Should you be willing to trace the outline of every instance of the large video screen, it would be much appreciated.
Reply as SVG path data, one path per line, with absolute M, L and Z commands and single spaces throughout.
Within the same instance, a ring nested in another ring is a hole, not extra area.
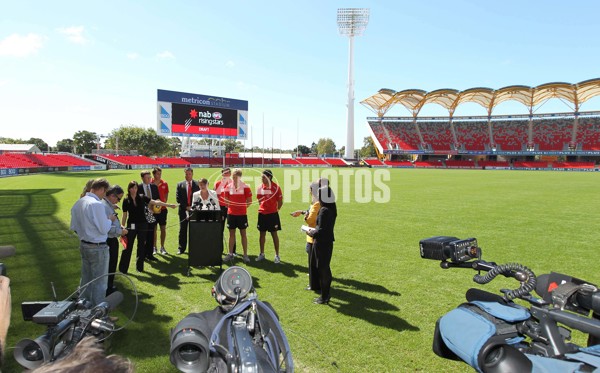
M 208 137 L 215 138 L 228 138 L 247 139 L 248 118 L 248 102 L 240 100 L 219 97 L 162 90 L 158 90 L 158 101 L 157 105 L 158 115 L 157 134 L 167 136 Z

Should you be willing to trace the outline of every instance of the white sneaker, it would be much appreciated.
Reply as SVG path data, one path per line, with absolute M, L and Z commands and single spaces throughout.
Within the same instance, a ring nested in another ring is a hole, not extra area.
M 160 253 L 163 255 L 167 255 L 168 253 L 164 247 L 163 246 L 160 250 Z
M 250 258 L 246 255 L 243 256 L 243 260 L 245 263 L 249 263 L 250 262 Z
M 274 259 L 274 263 L 277 264 L 278 264 L 282 261 L 280 261 L 280 258 L 277 254 Z
M 157 254 L 157 250 L 155 246 L 153 249 L 153 255 L 156 255 Z
M 261 261 L 265 259 L 265 257 L 264 253 L 260 253 L 255 260 L 257 261 Z
M 227 254 L 227 255 L 223 257 L 223 261 L 230 261 L 234 259 L 234 255 L 232 254 Z

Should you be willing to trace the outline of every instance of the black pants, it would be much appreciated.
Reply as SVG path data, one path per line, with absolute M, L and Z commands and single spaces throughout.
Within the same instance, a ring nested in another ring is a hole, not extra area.
M 317 266 L 317 259 L 315 251 L 313 249 L 313 244 L 307 242 L 306 245 L 308 253 L 308 267 L 309 281 L 309 285 L 313 291 L 321 291 L 321 286 L 319 280 Z
M 157 224 L 156 222 L 154 223 L 148 223 L 146 234 L 145 257 L 145 258 L 149 258 L 153 257 L 154 241 L 154 233 L 156 229 Z
M 108 273 L 114 273 L 117 267 L 119 250 L 119 243 L 118 238 L 107 238 L 107 244 L 109 247 L 109 262 Z M 108 276 L 107 291 L 107 295 L 112 290 L 114 282 L 114 277 L 116 277 L 112 274 Z
M 178 213 L 180 222 L 179 239 L 179 246 L 178 248 L 181 253 L 185 252 L 186 250 L 188 238 L 188 232 L 189 220 L 187 220 L 187 215 L 185 209 L 180 209 Z
M 143 223 L 136 223 L 136 229 L 129 230 L 127 237 L 128 242 L 126 250 L 123 250 L 119 264 L 119 271 L 127 275 L 134 244 L 137 237 L 137 250 L 136 269 L 139 271 L 143 271 L 143 266 L 145 255 L 147 223 L 141 222 Z
M 313 250 L 315 253 L 318 278 L 321 290 L 321 298 L 328 301 L 330 297 L 330 290 L 332 279 L 332 275 L 330 265 L 333 249 L 333 242 L 320 242 L 315 239 L 313 246 Z

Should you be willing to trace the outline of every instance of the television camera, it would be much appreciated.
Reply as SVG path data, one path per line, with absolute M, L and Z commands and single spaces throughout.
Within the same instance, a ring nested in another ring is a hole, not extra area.
M 254 290 L 251 277 L 248 271 L 241 267 L 233 266 L 224 271 L 212 288 L 212 295 L 219 305 L 213 310 L 190 314 L 183 319 L 171 330 L 170 343 L 170 361 L 179 370 L 187 373 L 200 372 L 294 372 L 292 355 L 286 336 L 279 323 L 278 316 L 269 304 L 259 301 Z
M 479 272 L 472 279 L 479 284 L 487 284 L 500 275 L 516 279 L 521 284 L 515 289 L 502 289 L 503 296 L 472 288 L 466 292 L 467 302 L 444 315 L 436 323 L 433 345 L 433 352 L 443 358 L 463 361 L 479 371 L 495 373 L 506 372 L 555 371 L 590 371 L 600 368 L 600 291 L 596 286 L 585 281 L 554 272 L 537 276 L 527 267 L 517 263 L 498 264 L 481 260 L 482 251 L 475 238 L 461 239 L 448 236 L 437 236 L 421 240 L 419 244 L 421 258 L 439 260 L 442 268 L 470 268 Z M 587 346 L 580 346 L 570 342 L 572 329 L 588 334 Z M 529 308 L 515 303 L 515 298 L 528 302 Z M 530 295 L 534 290 L 541 298 Z
M 123 301 L 123 294 L 119 292 L 113 292 L 100 303 L 95 305 L 83 298 L 74 298 L 64 301 L 42 302 L 23 302 L 21 306 L 24 320 L 47 326 L 47 332 L 35 339 L 24 339 L 18 342 L 13 353 L 15 360 L 23 367 L 27 369 L 34 369 L 45 363 L 54 361 L 68 355 L 79 342 L 85 337 L 91 335 L 102 341 L 109 337 L 116 329 L 115 324 L 108 314 Z

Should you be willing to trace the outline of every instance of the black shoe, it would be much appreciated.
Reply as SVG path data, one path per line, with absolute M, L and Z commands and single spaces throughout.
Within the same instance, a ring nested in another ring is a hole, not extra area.
M 325 299 L 321 298 L 323 297 L 318 297 L 313 300 L 313 303 L 318 304 L 328 304 L 329 302 L 329 298 Z
M 177 252 L 177 255 L 180 255 L 184 253 L 186 251 L 182 251 L 180 248 Z

